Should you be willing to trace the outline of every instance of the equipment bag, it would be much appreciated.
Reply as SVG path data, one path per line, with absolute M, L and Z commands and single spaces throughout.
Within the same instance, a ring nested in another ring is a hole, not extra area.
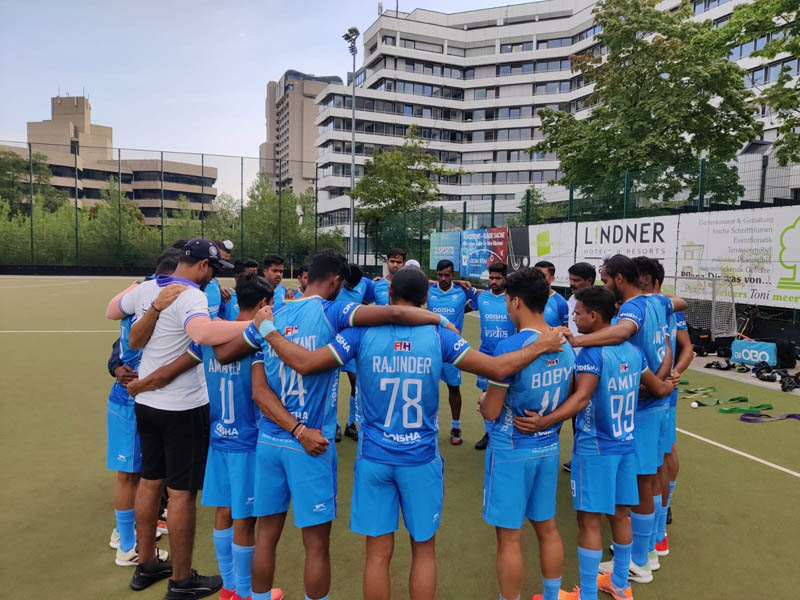
M 733 362 L 755 365 L 759 363 L 764 362 L 773 367 L 778 365 L 777 357 L 777 348 L 775 343 L 761 342 L 756 342 L 744 340 L 735 340 L 732 345 Z

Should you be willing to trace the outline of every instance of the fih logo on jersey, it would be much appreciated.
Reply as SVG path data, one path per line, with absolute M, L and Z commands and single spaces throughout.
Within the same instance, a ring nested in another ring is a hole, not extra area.
M 547 367 L 557 366 L 559 364 L 559 360 L 557 359 L 549 359 L 546 364 Z
M 412 345 L 410 341 L 394 341 L 394 352 L 411 352 L 412 348 Z
M 628 363 L 621 363 L 620 366 L 620 372 L 628 372 L 629 369 L 628 364 Z
M 294 325 L 296 326 L 289 326 L 285 327 L 284 332 L 284 336 L 287 337 L 293 335 L 294 335 L 298 332 L 299 328 L 299 326 Z

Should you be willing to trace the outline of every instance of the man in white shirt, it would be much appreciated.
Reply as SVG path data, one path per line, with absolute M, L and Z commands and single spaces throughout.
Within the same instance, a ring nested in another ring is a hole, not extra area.
M 135 409 L 142 450 L 141 482 L 135 500 L 139 562 L 130 584 L 133 589 L 140 590 L 170 575 L 166 598 L 199 598 L 217 592 L 222 584 L 220 576 L 203 577 L 191 569 L 195 524 L 197 491 L 202 488 L 209 437 L 209 415 L 208 398 L 202 366 L 198 366 L 183 373 L 163 388 L 139 394 L 136 398 Z M 124 291 L 113 298 L 107 308 L 106 316 L 113 319 L 135 314 L 136 320 L 131 330 L 129 341 L 132 348 L 144 348 L 138 376 L 142 378 L 184 354 L 191 341 L 208 345 L 224 343 L 241 334 L 250 321 L 212 321 L 209 317 L 207 299 L 202 289 L 214 276 L 217 270 L 233 266 L 221 259 L 219 248 L 210 240 L 197 238 L 186 242 L 177 268 L 172 276 L 162 276 Z M 159 560 L 154 553 L 154 534 L 160 494 L 165 481 L 169 495 L 168 522 L 172 563 Z M 169 306 L 160 306 L 155 301 L 162 288 L 177 283 L 185 288 Z

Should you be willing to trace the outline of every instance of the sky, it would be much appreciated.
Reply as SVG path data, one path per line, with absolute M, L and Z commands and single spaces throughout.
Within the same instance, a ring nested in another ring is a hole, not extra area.
M 0 140 L 26 141 L 26 122 L 50 119 L 50 98 L 58 94 L 76 96 L 86 92 L 91 100 L 93 122 L 113 127 L 114 147 L 258 157 L 258 145 L 265 140 L 264 107 L 266 82 L 278 79 L 288 68 L 319 75 L 338 75 L 345 81 L 352 61 L 341 35 L 352 25 L 364 32 L 377 18 L 377 0 L 348 0 L 341 2 L 314 0 L 217 0 L 0 0 L 0 75 L 4 91 L 0 96 Z M 493 6 L 501 3 L 493 0 L 417 0 L 399 2 L 401 13 L 419 7 L 446 13 Z M 384 0 L 384 9 L 394 10 L 394 0 Z M 358 66 L 364 53 L 359 44 Z

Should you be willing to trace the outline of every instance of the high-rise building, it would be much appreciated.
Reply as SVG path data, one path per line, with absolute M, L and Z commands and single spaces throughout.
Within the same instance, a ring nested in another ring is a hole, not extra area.
M 601 31 L 593 19 L 594 0 L 546 0 L 537 2 L 447 14 L 418 8 L 410 13 L 385 10 L 363 35 L 362 67 L 356 74 L 356 177 L 362 176 L 364 162 L 378 148 L 400 146 L 410 125 L 416 126 L 442 164 L 462 167 L 468 173 L 440 180 L 441 198 L 446 208 L 460 211 L 463 201 L 469 202 L 469 226 L 488 226 L 492 204 L 495 208 L 495 225 L 502 226 L 507 214 L 515 214 L 526 189 L 535 184 L 546 199 L 567 199 L 564 188 L 547 184 L 561 177 L 557 155 L 527 152 L 542 135 L 538 113 L 543 108 L 556 108 L 586 119 L 590 112 L 588 103 L 594 87 L 571 69 L 570 55 L 588 53 L 601 57 L 606 51 L 595 35 Z M 320 225 L 348 227 L 351 136 L 351 88 L 332 83 L 317 96 L 319 136 L 316 141 L 319 152 Z M 766 38 L 747 43 L 730 56 L 749 72 L 748 85 L 756 86 L 774 80 L 784 60 L 767 64 L 748 55 L 766 42 Z M 716 27 L 726 23 L 734 7 L 749 0 L 695 0 L 693 19 L 713 21 Z M 777 125 L 764 114 L 766 140 L 774 139 Z M 667 11 L 678 7 L 681 0 L 665 0 L 659 7 Z M 797 74 L 797 59 L 789 66 Z
M 314 184 L 317 153 L 315 145 L 317 130 L 314 120 L 317 114 L 316 97 L 328 84 L 342 84 L 342 79 L 336 76 L 315 76 L 288 69 L 278 81 L 272 81 L 267 84 L 265 104 L 266 130 L 266 141 L 259 146 L 259 154 L 262 170 L 271 178 L 285 186 L 291 186 L 296 193 L 301 193 Z

